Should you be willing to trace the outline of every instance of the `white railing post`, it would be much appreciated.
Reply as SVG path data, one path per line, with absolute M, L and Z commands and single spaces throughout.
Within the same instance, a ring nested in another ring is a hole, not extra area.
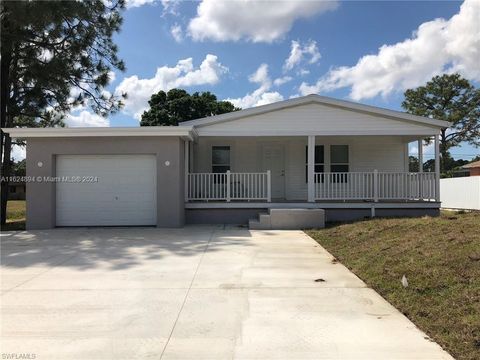
M 440 200 L 440 161 L 439 140 L 439 136 L 435 135 L 434 145 L 435 147 L 435 201 L 439 202 Z
M 226 201 L 229 202 L 231 201 L 231 174 L 230 170 L 227 170 L 226 175 Z
M 373 175 L 373 194 L 374 202 L 378 202 L 378 197 L 379 199 L 378 192 L 378 171 L 379 170 L 375 169 Z
M 267 202 L 271 202 L 271 171 L 269 170 L 267 170 Z

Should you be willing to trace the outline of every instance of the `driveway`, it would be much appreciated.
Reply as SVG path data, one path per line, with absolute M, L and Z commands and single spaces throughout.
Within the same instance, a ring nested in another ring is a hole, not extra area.
M 302 231 L 249 231 L 245 229 L 205 226 L 166 230 L 150 228 L 71 229 L 2 234 L 1 354 L 29 354 L 37 359 L 340 359 L 451 359 L 437 344 L 431 341 L 408 320 L 341 264 L 332 262 L 333 257 Z

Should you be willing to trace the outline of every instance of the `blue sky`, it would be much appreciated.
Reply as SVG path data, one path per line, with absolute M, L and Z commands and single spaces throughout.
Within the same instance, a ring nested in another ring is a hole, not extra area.
M 480 65 L 476 55 L 480 54 L 480 22 L 471 19 L 480 19 L 480 1 L 468 0 L 464 3 L 455 1 L 405 1 L 291 2 L 217 2 L 206 0 L 198 2 L 179 1 L 130 0 L 124 14 L 124 22 L 121 32 L 115 36 L 121 58 L 126 62 L 127 70 L 123 73 L 117 72 L 108 89 L 111 93 L 127 91 L 129 96 L 124 110 L 106 120 L 100 119 L 83 108 L 71 114 L 69 125 L 138 126 L 139 118 L 151 93 L 177 86 L 192 91 L 211 91 L 221 99 L 229 99 L 244 108 L 314 92 L 324 95 L 399 110 L 405 88 L 420 85 L 436 73 L 459 71 L 479 87 Z M 451 150 L 456 158 L 471 158 L 479 153 L 479 149 L 465 145 Z

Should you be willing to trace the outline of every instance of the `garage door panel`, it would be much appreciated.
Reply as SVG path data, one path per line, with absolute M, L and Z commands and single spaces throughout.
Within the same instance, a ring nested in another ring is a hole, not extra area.
M 141 225 L 156 225 L 156 159 L 154 155 L 58 155 L 56 163 L 57 177 L 98 177 L 97 182 L 61 182 L 57 183 L 56 199 L 57 225 L 62 226 Z

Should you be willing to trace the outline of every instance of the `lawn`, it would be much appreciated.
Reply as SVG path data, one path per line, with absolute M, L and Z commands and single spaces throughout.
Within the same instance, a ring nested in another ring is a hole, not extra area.
M 3 225 L 1 231 L 20 230 L 25 230 L 25 222 L 26 204 L 25 200 L 9 200 L 7 204 L 7 223 L 4 227 Z
M 445 212 L 439 217 L 380 219 L 375 219 L 343 224 L 332 224 L 321 230 L 309 231 L 308 234 L 314 238 L 340 261 L 403 313 L 421 329 L 457 359 L 467 359 L 471 360 L 480 358 L 480 212 L 462 213 Z M 404 274 L 410 284 L 405 289 L 402 285 L 401 279 Z

